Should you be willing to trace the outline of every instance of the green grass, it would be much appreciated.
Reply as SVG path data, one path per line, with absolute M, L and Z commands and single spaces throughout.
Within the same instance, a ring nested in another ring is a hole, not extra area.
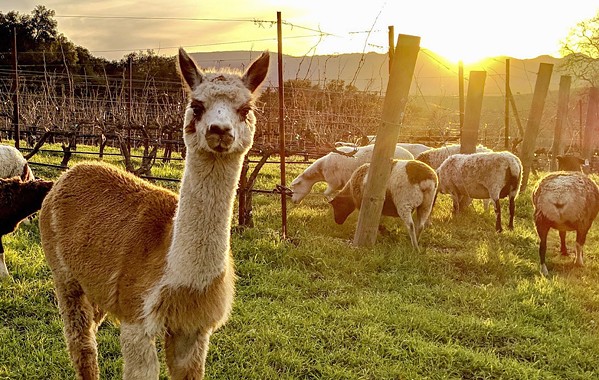
M 373 249 L 356 248 L 351 245 L 358 214 L 354 213 L 341 227 L 334 223 L 330 207 L 319 194 L 308 196 L 301 205 L 288 205 L 288 240 L 282 240 L 279 196 L 255 194 L 254 199 L 255 228 L 233 232 L 232 242 L 238 277 L 236 301 L 230 321 L 212 336 L 205 377 L 217 379 L 597 379 L 599 358 L 599 234 L 596 226 L 591 229 L 586 246 L 586 267 L 573 267 L 571 258 L 560 257 L 557 233 L 551 231 L 548 254 L 549 279 L 538 274 L 538 240 L 533 224 L 530 188 L 517 199 L 516 229 L 499 234 L 494 231 L 494 212 L 484 213 L 479 202 L 459 218 L 451 218 L 449 198 L 440 196 L 432 216 L 432 225 L 422 233 L 420 255 L 411 250 L 409 237 L 398 219 L 386 218 L 382 221 L 390 232 L 379 236 Z M 75 377 L 64 344 L 50 273 L 41 250 L 37 220 L 5 237 L 7 264 L 14 280 L 0 283 L 0 379 L 63 379 Z M 98 334 L 102 379 L 120 379 L 122 366 L 116 321 L 107 321 Z M 272 189 L 279 179 L 278 165 L 267 164 L 259 179 L 259 189 Z M 177 177 L 181 167 L 164 166 L 162 175 Z M 288 182 L 306 166 L 288 165 Z M 59 172 L 39 169 L 35 173 L 45 178 L 54 178 Z M 37 156 L 35 161 L 55 162 L 57 158 Z M 568 235 L 569 247 L 573 248 L 573 236 Z M 322 192 L 324 186 L 319 184 L 314 191 Z M 161 378 L 168 378 L 163 365 Z

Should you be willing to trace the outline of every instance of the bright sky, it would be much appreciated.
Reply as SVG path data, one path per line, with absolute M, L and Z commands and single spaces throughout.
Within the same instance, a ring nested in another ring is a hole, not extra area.
M 59 30 L 76 44 L 87 48 L 95 55 L 118 60 L 129 52 L 150 49 L 166 55 L 174 55 L 177 47 L 184 46 L 189 52 L 244 50 L 261 51 L 267 49 L 277 52 L 277 39 L 276 15 L 279 10 L 283 21 L 283 53 L 296 56 L 372 51 L 382 53 L 388 51 L 388 26 L 394 26 L 395 35 L 408 34 L 421 36 L 421 46 L 456 62 L 461 59 L 466 63 L 493 56 L 508 56 L 516 58 L 532 58 L 545 54 L 559 57 L 559 43 L 578 22 L 594 17 L 599 11 L 599 3 L 594 0 L 570 0 L 562 2 L 552 2 L 544 0 L 507 0 L 492 2 L 482 0 L 419 0 L 415 1 L 383 0 L 367 0 L 361 4 L 348 0 L 225 0 L 211 1 L 189 0 L 170 1 L 158 0 L 141 1 L 125 0 L 2 0 L 0 7 L 2 14 L 12 10 L 29 14 L 38 3 L 56 11 Z M 262 20 L 270 22 L 255 22 L 251 20 Z

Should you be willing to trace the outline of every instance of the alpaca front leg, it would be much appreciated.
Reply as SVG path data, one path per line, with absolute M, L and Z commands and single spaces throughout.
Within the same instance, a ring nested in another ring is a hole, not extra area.
M 205 362 L 208 350 L 210 333 L 198 331 L 193 333 L 188 333 L 168 331 L 165 338 L 165 343 L 166 361 L 172 380 L 201 380 L 204 378 L 205 366 Z
M 78 283 L 74 281 L 62 281 L 55 279 L 56 288 L 59 310 L 64 326 L 64 332 L 70 356 L 76 372 L 78 379 L 85 380 L 95 380 L 99 379 L 99 370 L 97 358 L 97 345 L 95 335 L 98 327 L 94 321 L 96 312 L 96 309 L 89 301 Z
M 156 350 L 154 337 L 147 334 L 142 324 L 134 324 L 122 323 L 120 339 L 124 362 L 123 377 L 124 380 L 146 380 L 158 379 L 159 375 L 159 363 Z

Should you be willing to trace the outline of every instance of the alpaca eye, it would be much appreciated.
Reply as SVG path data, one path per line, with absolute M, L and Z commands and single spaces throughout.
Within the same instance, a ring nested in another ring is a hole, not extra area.
M 205 111 L 205 107 L 203 103 L 204 102 L 193 100 L 191 104 L 191 107 L 194 113 L 194 117 L 199 118 L 202 116 Z
M 244 120 L 246 119 L 248 114 L 252 109 L 252 107 L 248 104 L 246 104 L 241 107 L 237 111 L 241 119 Z

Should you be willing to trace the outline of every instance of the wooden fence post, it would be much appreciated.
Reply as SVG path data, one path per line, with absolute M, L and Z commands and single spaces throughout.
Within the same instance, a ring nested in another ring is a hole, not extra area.
M 375 243 L 387 185 L 390 173 L 393 154 L 397 143 L 401 124 L 408 97 L 417 57 L 420 47 L 420 37 L 399 34 L 393 61 L 393 65 L 390 76 L 383 107 L 382 122 L 378 129 L 371 164 L 368 172 L 368 176 L 360 211 L 357 227 L 354 238 L 354 246 L 370 246 Z
M 482 105 L 486 73 L 485 71 L 470 71 L 469 80 L 464 119 L 464 127 L 463 127 L 460 139 L 460 153 L 474 153 L 476 150 Z
M 19 108 L 19 82 L 18 69 L 17 46 L 17 34 L 16 27 L 13 27 L 13 63 L 14 71 L 13 94 L 13 115 L 12 120 L 14 131 L 15 148 L 20 149 L 20 131 Z
M 510 87 L 510 59 L 506 58 L 505 62 L 506 66 L 505 94 L 504 113 L 504 149 L 509 151 L 509 133 L 510 135 L 509 110 L 510 105 L 509 102 L 509 97 L 511 92 Z
M 464 111 L 465 106 L 464 85 L 464 81 L 463 62 L 460 60 L 458 64 L 458 80 L 459 102 L 459 112 L 460 132 L 460 136 L 464 127 L 465 109 Z
M 586 125 L 584 129 L 584 136 L 582 148 L 582 157 L 586 160 L 591 160 L 596 143 L 597 140 L 596 135 L 599 124 L 599 88 L 595 87 L 591 87 L 589 91 L 589 97 L 587 109 Z
M 571 76 L 561 76 L 560 80 L 558 98 L 558 104 L 555 128 L 553 141 L 551 150 L 552 154 L 550 165 L 550 170 L 553 171 L 557 170 L 557 162 L 556 157 L 562 153 L 562 145 L 561 141 L 563 132 L 563 127 L 567 120 L 567 115 L 569 99 L 569 95 L 571 84 Z
M 539 70 L 536 82 L 529 116 L 520 152 L 520 158 L 522 162 L 523 168 L 522 182 L 521 191 L 524 192 L 527 186 L 533 159 L 536 141 L 542 117 L 545 102 L 549 86 L 553 68 L 553 64 L 540 63 Z
M 277 27 L 278 49 L 278 78 L 279 88 L 278 92 L 279 106 L 279 145 L 280 167 L 280 178 L 282 190 L 286 188 L 286 162 L 285 131 L 284 92 L 283 70 L 282 33 L 282 25 L 281 12 L 277 12 Z M 281 191 L 282 237 L 285 240 L 287 236 L 287 196 L 285 191 Z

